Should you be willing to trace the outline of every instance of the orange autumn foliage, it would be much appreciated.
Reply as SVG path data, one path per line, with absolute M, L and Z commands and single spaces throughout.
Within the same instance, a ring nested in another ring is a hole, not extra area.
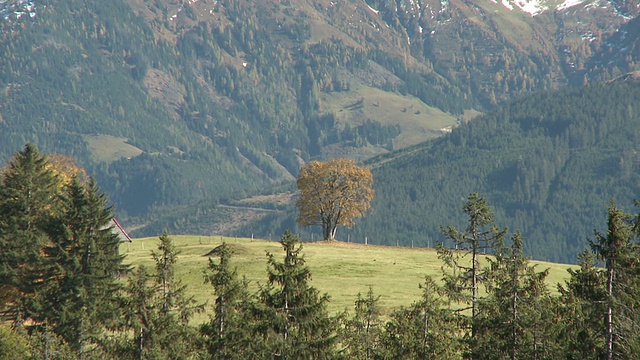
M 353 227 L 355 218 L 363 216 L 370 207 L 370 203 L 374 195 L 372 174 L 368 168 L 360 167 L 352 160 L 339 158 L 323 162 L 319 161 L 311 161 L 300 170 L 297 182 L 300 195 L 296 203 L 299 211 L 298 223 L 305 226 L 312 225 L 321 225 L 323 230 L 323 236 L 325 240 L 334 240 L 337 226 Z

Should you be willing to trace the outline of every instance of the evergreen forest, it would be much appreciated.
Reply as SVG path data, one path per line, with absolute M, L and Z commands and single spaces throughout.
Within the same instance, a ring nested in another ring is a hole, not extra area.
M 392 245 L 435 247 L 435 243 L 446 241 L 438 226 L 457 218 L 463 194 L 479 191 L 494 205 L 497 221 L 513 230 L 519 229 L 528 241 L 524 246 L 525 253 L 533 258 L 575 264 L 576 257 L 587 245 L 594 230 L 603 230 L 600 221 L 605 212 L 603 204 L 613 200 L 626 211 L 635 211 L 634 201 L 639 199 L 639 123 L 640 85 L 637 80 L 624 78 L 607 84 L 596 84 L 578 89 L 567 89 L 538 93 L 507 104 L 499 109 L 453 129 L 451 134 L 402 150 L 365 161 L 373 173 L 375 194 L 369 214 L 357 220 L 353 229 L 338 229 L 337 238 L 363 243 Z M 308 235 L 320 232 L 315 228 L 298 228 L 295 222 L 295 208 L 282 206 L 269 213 L 259 223 L 252 223 L 236 231 L 237 235 L 256 233 L 266 237 L 290 228 Z
M 118 252 L 119 239 L 109 225 L 113 214 L 107 198 L 91 178 L 73 174 L 48 158 L 30 143 L 16 153 L 2 173 L 0 192 L 0 359 L 469 359 L 634 359 L 640 354 L 639 317 L 638 216 L 623 212 L 613 201 L 609 202 L 604 230 L 593 233 L 577 260 L 580 268 L 570 269 L 568 279 L 552 293 L 544 281 L 549 272 L 532 265 L 522 250 L 527 240 L 520 231 L 509 231 L 494 220 L 493 207 L 478 193 L 467 194 L 457 216 L 463 225 L 441 224 L 442 235 L 450 241 L 437 244 L 437 253 L 442 265 L 440 277 L 425 277 L 419 301 L 383 314 L 374 287 L 356 297 L 353 308 L 334 315 L 326 311 L 330 298 L 312 286 L 312 269 L 305 264 L 304 245 L 296 234 L 286 230 L 279 239 L 283 253 L 266 253 L 266 281 L 253 292 L 232 265 L 233 249 L 225 243 L 215 248 L 203 273 L 202 283 L 212 288 L 212 301 L 206 306 L 186 295 L 186 285 L 175 274 L 181 258 L 172 237 L 165 232 L 158 238 L 156 247 L 150 253 L 152 267 L 126 265 L 127 259 Z M 196 313 L 207 313 L 207 320 L 199 324 L 191 322 Z

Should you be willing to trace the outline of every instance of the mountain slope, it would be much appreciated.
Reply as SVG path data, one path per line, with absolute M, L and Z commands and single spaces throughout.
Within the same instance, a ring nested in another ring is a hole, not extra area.
M 427 0 L 361 0 L 239 1 L 123 0 L 102 1 L 4 0 L 0 5 L 0 163 L 31 140 L 44 151 L 72 155 L 93 174 L 115 204 L 119 216 L 126 225 L 144 226 L 167 214 L 177 220 L 177 212 L 204 214 L 210 204 L 229 201 L 294 179 L 300 166 L 311 159 L 345 156 L 361 160 L 414 145 L 446 133 L 479 112 L 491 111 L 502 103 L 532 92 L 604 80 L 637 68 L 639 54 L 635 50 L 638 7 L 625 1 Z M 197 229 L 226 229 L 216 220 L 202 220 Z M 186 221 L 176 220 L 176 228 Z
M 339 229 L 338 238 L 373 244 L 434 246 L 437 241 L 445 241 L 439 228 L 443 225 L 466 226 L 462 210 L 467 194 L 478 191 L 494 209 L 498 225 L 522 231 L 527 254 L 533 258 L 575 263 L 578 254 L 585 249 L 595 229 L 603 230 L 606 223 L 606 208 L 611 200 L 628 211 L 637 212 L 633 204 L 640 191 L 640 111 L 640 83 L 637 76 L 627 76 L 609 84 L 600 84 L 581 89 L 540 93 L 509 104 L 498 110 L 457 128 L 448 136 L 368 162 L 373 171 L 376 192 L 371 213 L 358 221 L 352 230 Z M 294 225 L 295 207 L 267 216 L 261 224 L 251 224 L 237 233 L 275 234 Z M 305 234 L 316 229 L 297 229 Z
M 640 189 L 638 146 L 640 118 L 637 107 L 640 99 L 640 83 L 634 82 L 599 85 L 580 90 L 543 93 L 509 105 L 495 113 L 485 116 L 466 126 L 455 129 L 451 135 L 406 156 L 384 163 L 373 171 L 378 187 L 374 213 L 359 224 L 355 234 L 373 237 L 384 230 L 385 238 L 379 240 L 388 244 L 396 238 L 432 243 L 441 240 L 437 226 L 452 223 L 463 226 L 459 219 L 464 195 L 478 191 L 494 207 L 499 224 L 522 230 L 524 238 L 528 240 L 527 253 L 536 258 L 571 261 L 587 246 L 586 239 L 593 236 L 593 229 L 602 229 L 610 198 L 630 211 Z

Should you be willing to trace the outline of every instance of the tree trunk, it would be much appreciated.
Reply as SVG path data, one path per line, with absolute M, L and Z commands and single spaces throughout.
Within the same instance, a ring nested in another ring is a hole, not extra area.
M 607 263 L 607 305 L 605 321 L 606 331 L 606 342 L 607 360 L 613 360 L 613 317 L 612 310 L 613 288 L 613 276 L 614 278 L 613 260 L 608 258 Z
M 518 260 L 514 259 L 513 269 L 514 268 L 512 276 L 513 276 L 512 311 L 512 330 L 512 335 L 511 354 L 511 360 L 516 360 L 517 356 L 516 354 L 517 348 L 517 326 L 518 310 L 517 306 L 518 292 L 518 288 L 519 284 L 518 279 L 518 270 L 516 262 Z
M 478 295 L 477 272 L 477 247 L 474 243 L 472 255 L 472 270 L 471 268 L 472 276 L 472 335 L 472 339 L 476 339 L 476 328 L 477 328 L 476 324 L 477 310 Z
M 218 327 L 219 333 L 219 337 L 222 338 L 224 337 L 225 323 L 225 312 L 226 310 L 225 305 L 225 301 L 223 296 L 221 296 L 219 302 L 219 322 Z
M 331 225 L 329 221 L 323 220 L 322 225 L 323 236 L 323 240 L 326 241 L 330 240 L 331 230 Z
M 140 329 L 140 333 L 138 341 L 138 350 L 139 360 L 143 360 L 144 358 L 144 329 L 142 326 Z

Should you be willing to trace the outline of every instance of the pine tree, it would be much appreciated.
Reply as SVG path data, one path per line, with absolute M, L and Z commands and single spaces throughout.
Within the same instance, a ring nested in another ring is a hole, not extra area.
M 85 344 L 95 342 L 116 315 L 118 310 L 115 296 L 120 288 L 116 275 L 124 268 L 122 264 L 123 256 L 119 254 L 119 238 L 113 233 L 110 225 L 113 215 L 106 196 L 100 192 L 94 181 L 90 180 L 85 186 L 76 179 L 67 187 L 68 199 L 64 210 L 55 216 L 55 220 L 49 228 L 50 241 L 44 250 L 46 256 L 44 264 L 48 272 L 47 277 L 50 282 L 45 299 L 45 318 L 51 325 L 54 332 L 62 336 L 82 359 L 84 351 L 91 351 L 85 348 Z
M 355 302 L 355 313 L 353 317 L 345 320 L 341 340 L 350 359 L 373 359 L 378 352 L 378 350 L 382 329 L 381 310 L 378 304 L 379 296 L 375 297 L 371 286 L 364 297 L 359 293 Z
M 28 360 L 33 358 L 33 349 L 30 345 L 28 336 L 23 332 L 16 331 L 5 324 L 0 324 L 0 360 Z
M 523 243 L 520 233 L 516 231 L 511 240 L 512 244 L 510 248 L 496 249 L 495 259 L 489 258 L 491 284 L 488 288 L 488 296 L 479 302 L 478 335 L 473 350 L 476 358 L 491 359 L 544 359 L 552 357 L 556 352 L 553 330 L 552 299 L 546 285 L 545 280 L 548 274 L 548 269 L 538 273 L 523 253 Z
M 469 308 L 462 308 L 458 311 L 466 311 L 471 310 L 470 327 L 470 340 L 472 344 L 476 340 L 477 330 L 478 305 L 480 285 L 488 280 L 486 271 L 481 267 L 480 256 L 488 251 L 491 252 L 495 243 L 502 243 L 502 239 L 506 233 L 507 229 L 499 229 L 494 225 L 493 213 L 484 198 L 479 197 L 477 193 L 471 193 L 464 207 L 464 211 L 469 217 L 467 229 L 462 232 L 451 226 L 442 227 L 443 234 L 454 243 L 454 249 L 447 248 L 442 244 L 437 245 L 438 256 L 443 261 L 445 266 L 450 271 L 444 271 L 444 290 L 448 298 L 456 302 L 469 304 Z
M 178 253 L 172 240 L 165 231 L 159 239 L 158 251 L 153 251 L 151 255 L 155 263 L 155 272 L 149 272 L 144 266 L 140 266 L 129 280 L 128 284 L 125 288 L 125 299 L 122 305 L 124 312 L 124 321 L 118 329 L 128 331 L 131 337 L 117 339 L 118 343 L 109 345 L 112 352 L 111 356 L 145 359 L 167 358 L 176 359 L 188 358 L 196 353 L 198 349 L 198 334 L 195 328 L 189 326 L 189 321 L 195 313 L 201 310 L 203 306 L 197 305 L 193 297 L 186 296 L 186 286 L 175 278 L 175 269 Z
M 426 277 L 425 282 L 422 286 L 423 294 L 421 299 L 408 308 L 402 308 L 394 311 L 385 326 L 385 330 L 381 335 L 378 359 L 446 359 L 459 358 L 462 353 L 466 351 L 467 345 L 461 339 L 461 333 L 465 324 L 464 319 L 457 313 L 447 308 L 445 300 L 441 295 L 441 289 L 432 278 Z
M 175 277 L 175 265 L 177 261 L 177 257 L 180 252 L 175 248 L 175 244 L 165 231 L 159 238 L 158 252 L 152 250 L 151 255 L 155 263 L 156 273 L 155 271 L 156 281 L 159 286 L 161 301 L 161 311 L 166 314 L 171 309 L 175 307 L 174 302 L 177 295 L 184 292 L 184 287 L 179 285 L 180 284 Z
M 141 264 L 129 278 L 127 286 L 125 288 L 125 298 L 121 306 L 124 314 L 123 323 L 119 326 L 119 330 L 131 331 L 119 340 L 121 342 L 114 345 L 110 344 L 110 352 L 112 356 L 120 358 L 141 359 L 154 358 L 148 354 L 157 346 L 156 333 L 159 332 L 157 323 L 160 316 L 157 304 L 157 292 L 155 287 L 151 284 L 152 280 L 152 274 Z
M 636 349 L 639 343 L 640 317 L 635 309 L 640 305 L 638 297 L 640 293 L 638 270 L 639 255 L 637 245 L 632 242 L 633 228 L 630 215 L 623 212 L 611 201 L 608 211 L 607 231 L 605 235 L 596 231 L 596 240 L 591 242 L 592 249 L 599 259 L 605 262 L 605 314 L 604 319 L 605 351 L 607 360 L 623 357 L 633 357 L 632 349 Z
M 16 153 L 4 173 L 0 185 L 0 297 L 1 311 L 5 318 L 10 318 L 20 325 L 29 319 L 42 321 L 42 294 L 46 288 L 42 249 L 50 241 L 45 230 L 52 221 L 53 215 L 60 211 L 62 202 L 58 189 L 60 184 L 47 163 L 46 157 L 40 154 L 35 145 L 27 144 L 23 151 Z
M 210 317 L 210 321 L 201 327 L 201 332 L 206 338 L 208 352 L 212 359 L 244 359 L 253 357 L 252 349 L 256 346 L 251 333 L 253 320 L 250 311 L 253 304 L 247 289 L 247 282 L 238 280 L 237 270 L 231 268 L 230 262 L 232 251 L 228 244 L 224 243 L 215 249 L 215 253 L 219 259 L 217 263 L 213 259 L 209 259 L 208 271 L 205 272 L 205 282 L 210 284 L 214 287 L 215 302 L 214 315 Z
M 327 294 L 319 295 L 319 291 L 308 284 L 311 277 L 311 273 L 300 253 L 302 248 L 299 238 L 290 231 L 286 231 L 281 238 L 280 242 L 285 253 L 283 262 L 277 261 L 273 254 L 267 253 L 269 266 L 268 275 L 269 284 L 261 289 L 261 298 L 264 308 L 261 313 L 261 319 L 264 325 L 264 337 L 270 353 L 274 358 L 289 359 L 299 358 L 310 359 L 327 359 L 335 357 L 336 329 L 336 321 L 328 316 L 326 306 L 329 299 Z
M 605 282 L 602 272 L 595 266 L 595 256 L 590 250 L 586 250 L 578 256 L 580 266 L 578 270 L 568 269 L 571 278 L 563 286 L 559 284 L 558 289 L 560 293 L 560 305 L 558 309 L 558 316 L 561 320 L 558 333 L 558 344 L 562 346 L 562 353 L 566 359 L 594 359 L 602 359 L 605 354 L 604 349 L 604 340 L 601 336 L 602 323 L 605 313 L 603 304 L 605 300 Z

